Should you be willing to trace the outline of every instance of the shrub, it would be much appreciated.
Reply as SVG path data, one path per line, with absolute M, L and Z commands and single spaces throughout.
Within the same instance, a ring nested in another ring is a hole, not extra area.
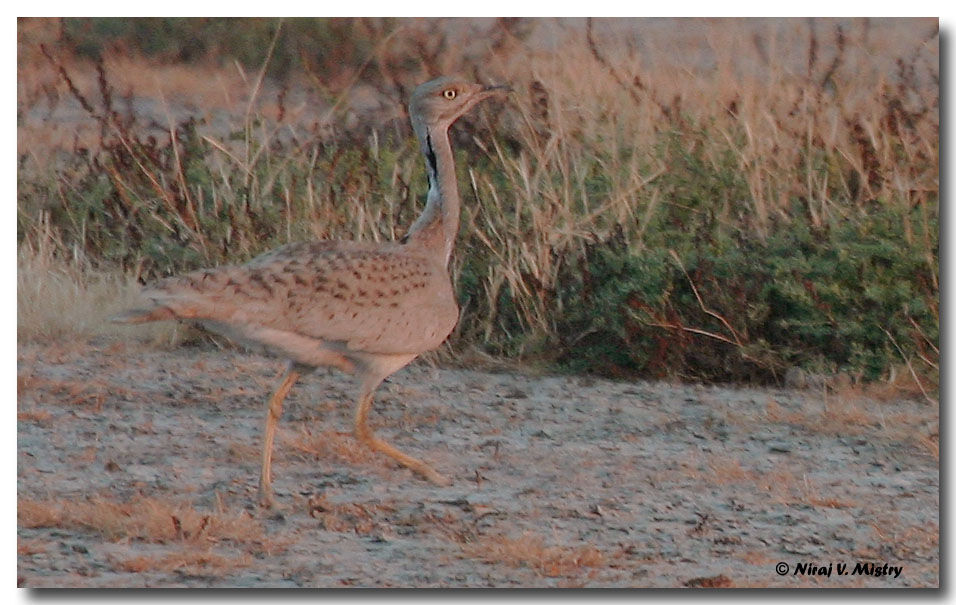
M 938 67 L 927 54 L 938 47 L 938 30 L 911 36 L 895 58 L 884 49 L 901 38 L 877 35 L 867 22 L 836 23 L 831 44 L 790 21 L 786 46 L 807 43 L 806 68 L 768 57 L 763 38 L 733 35 L 734 22 L 716 24 L 717 67 L 666 64 L 674 53 L 656 55 L 657 67 L 631 43 L 611 45 L 590 26 L 565 32 L 559 62 L 552 51 L 525 45 L 529 22 L 498 20 L 485 27 L 487 45 L 455 45 L 448 32 L 469 23 L 422 20 L 287 20 L 278 31 L 273 20 L 132 20 L 128 21 L 65 20 L 66 37 L 43 59 L 65 93 L 98 128 L 99 140 L 53 153 L 46 164 L 18 173 L 18 242 L 27 243 L 43 229 L 65 255 L 81 255 L 95 269 L 119 268 L 144 280 L 201 266 L 243 261 L 273 246 L 303 238 L 398 239 L 420 210 L 426 183 L 416 143 L 401 113 L 411 85 L 452 65 L 488 81 L 511 81 L 517 92 L 507 104 L 467 118 L 454 131 L 463 206 L 462 229 L 451 272 L 464 310 L 452 347 L 474 346 L 507 357 L 545 360 L 572 371 L 710 380 L 777 381 L 792 365 L 823 373 L 843 371 L 877 379 L 901 363 L 932 377 L 938 370 Z M 273 112 L 251 102 L 232 112 L 225 129 L 196 114 L 158 131 L 134 111 L 133 92 L 121 96 L 107 71 L 108 39 L 176 59 L 262 61 L 286 82 L 252 82 L 251 100 L 269 97 Z M 350 122 L 344 101 L 331 122 L 287 123 L 286 92 L 308 81 L 322 99 L 346 99 L 358 81 L 387 108 Z M 63 57 L 98 55 L 91 87 L 72 82 L 83 66 Z M 762 61 L 751 74 L 736 64 L 735 45 L 751 43 Z M 198 36 L 202 49 L 186 50 Z

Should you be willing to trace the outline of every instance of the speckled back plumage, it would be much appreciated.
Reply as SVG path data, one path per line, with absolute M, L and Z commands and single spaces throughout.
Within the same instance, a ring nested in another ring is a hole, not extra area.
M 256 342 L 260 327 L 281 331 L 344 346 L 345 350 L 384 354 L 419 353 L 438 347 L 453 329 L 458 317 L 458 308 L 446 269 L 414 247 L 395 243 L 382 244 L 345 241 L 318 241 L 287 245 L 264 254 L 244 265 L 202 270 L 163 280 L 143 293 L 155 305 L 169 308 L 178 318 L 199 320 L 215 330 L 224 331 L 247 342 Z M 301 357 L 297 350 L 283 351 L 281 342 L 265 342 L 270 349 L 293 358 Z M 222 330 L 222 324 L 228 324 L 231 330 Z

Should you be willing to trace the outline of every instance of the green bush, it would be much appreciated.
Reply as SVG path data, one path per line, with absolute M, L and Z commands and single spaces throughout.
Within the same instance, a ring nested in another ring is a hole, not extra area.
M 620 229 L 612 238 L 592 244 L 567 267 L 559 286 L 564 312 L 556 321 L 564 362 L 571 371 L 587 370 L 606 374 L 671 375 L 676 367 L 683 376 L 701 379 L 770 380 L 780 377 L 789 366 L 827 373 L 846 371 L 872 380 L 885 375 L 891 365 L 899 362 L 898 344 L 908 358 L 920 353 L 933 357 L 926 343 L 939 343 L 937 292 L 934 270 L 919 245 L 908 243 L 903 228 L 907 218 L 915 225 L 917 210 L 905 218 L 897 206 L 886 206 L 874 211 L 813 229 L 806 215 L 798 215 L 764 240 L 745 232 L 722 229 L 707 221 L 659 231 L 660 246 L 629 247 Z M 938 247 L 938 223 L 933 219 L 926 235 Z
M 937 159 L 932 148 L 932 110 L 900 110 L 911 90 L 901 88 L 869 124 L 887 123 L 884 148 L 901 154 L 891 163 L 861 134 L 847 149 L 774 125 L 798 166 L 784 166 L 769 157 L 761 183 L 774 208 L 755 219 L 759 205 L 742 152 L 751 133 L 737 117 L 694 119 L 673 103 L 647 136 L 653 144 L 634 147 L 616 125 L 610 141 L 606 125 L 621 117 L 600 113 L 578 122 L 566 116 L 561 136 L 549 134 L 548 113 L 497 114 L 492 145 L 455 129 L 464 219 L 452 270 L 463 312 L 456 341 L 500 356 L 543 359 L 569 371 L 691 379 L 774 382 L 793 366 L 820 373 L 847 372 L 875 380 L 903 361 L 923 359 L 922 369 L 938 367 L 939 320 Z M 64 253 L 82 255 L 94 265 L 133 271 L 144 281 L 198 267 L 243 261 L 274 246 L 311 237 L 388 240 L 401 235 L 419 212 L 427 185 L 418 149 L 407 124 L 368 124 L 316 136 L 302 128 L 296 137 L 263 136 L 263 116 L 237 117 L 232 131 L 213 144 L 196 121 L 184 119 L 164 141 L 145 135 L 135 116 L 113 106 L 114 94 L 100 63 L 98 107 L 69 87 L 104 134 L 97 150 L 75 148 L 51 159 L 48 170 L 18 175 L 18 241 L 51 225 Z M 217 44 L 255 64 L 262 61 L 274 34 L 274 20 L 245 20 L 241 40 L 232 40 L 228 20 L 66 20 L 68 36 L 78 51 L 93 53 L 107 38 L 139 44 L 142 52 L 221 56 Z M 287 20 L 272 60 L 280 72 L 332 48 L 350 66 L 369 53 L 364 28 L 389 26 L 346 20 Z M 799 178 L 811 181 L 830 209 L 811 211 L 809 188 L 793 184 Z M 910 190 L 888 187 L 890 172 L 920 185 Z M 856 117 L 842 126 L 854 132 L 863 131 Z M 536 81 L 545 110 L 548 92 Z M 203 48 L 184 50 L 198 37 Z

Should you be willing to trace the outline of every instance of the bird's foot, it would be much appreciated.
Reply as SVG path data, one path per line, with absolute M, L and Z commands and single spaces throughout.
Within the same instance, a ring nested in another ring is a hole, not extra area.
M 259 505 L 263 510 L 270 511 L 280 511 L 284 510 L 284 507 L 278 503 L 274 496 L 271 486 L 259 485 L 258 500 Z

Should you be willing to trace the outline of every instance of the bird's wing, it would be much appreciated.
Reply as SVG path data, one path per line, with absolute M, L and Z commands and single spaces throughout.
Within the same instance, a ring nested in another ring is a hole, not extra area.
M 179 318 L 208 320 L 236 327 L 248 334 L 259 328 L 284 331 L 328 342 L 343 343 L 348 349 L 382 354 L 417 353 L 436 348 L 452 330 L 458 318 L 458 309 L 447 273 L 425 257 L 415 255 L 402 246 L 323 241 L 288 245 L 260 256 L 244 265 L 197 271 L 163 281 L 143 293 L 158 306 L 168 308 Z

